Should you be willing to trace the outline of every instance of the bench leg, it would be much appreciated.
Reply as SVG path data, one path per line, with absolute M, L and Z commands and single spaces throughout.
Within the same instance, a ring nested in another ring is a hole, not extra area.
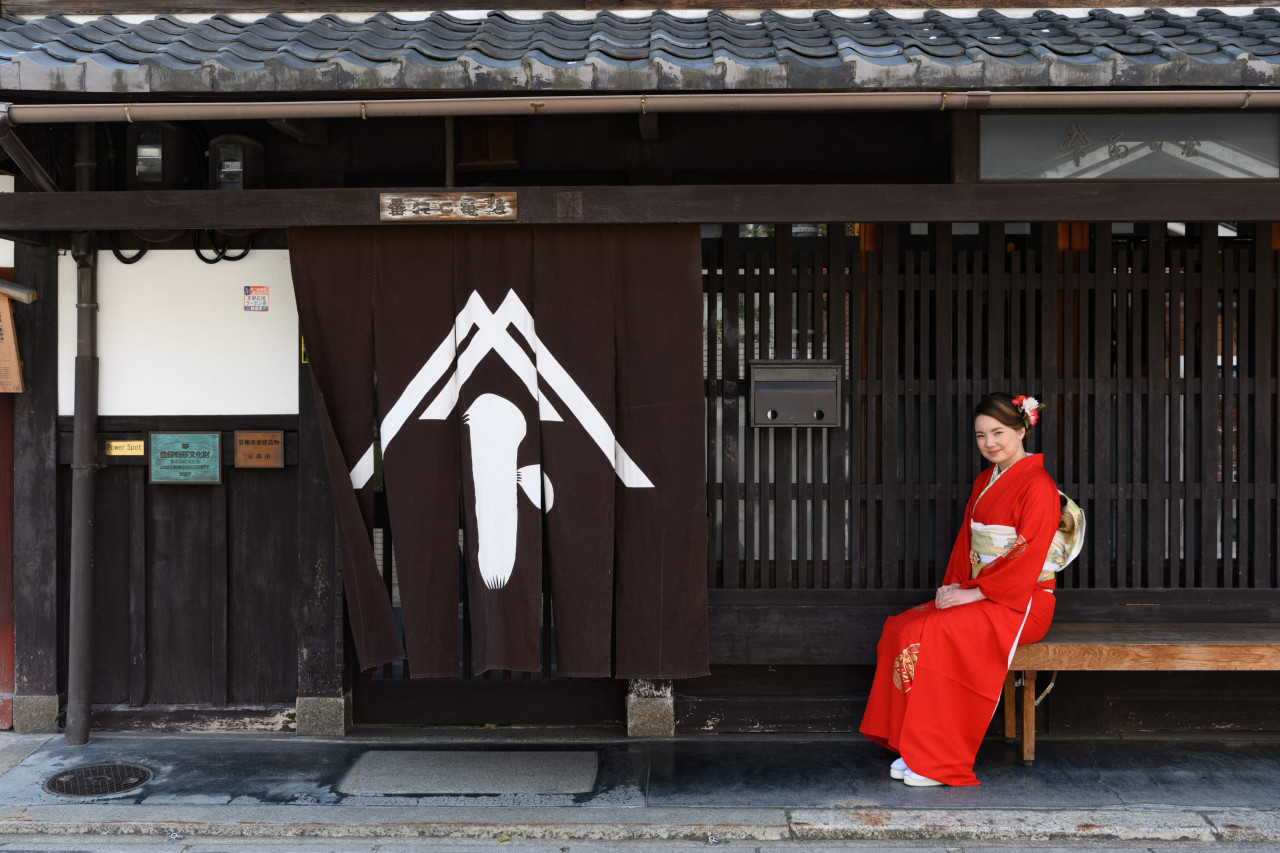
M 1022 707 L 1022 757 L 1024 766 L 1030 766 L 1035 759 L 1035 751 L 1036 671 L 1029 670 L 1023 672 Z
M 1015 674 L 1011 671 L 1007 673 L 1003 689 L 1004 725 L 1004 736 L 1007 743 L 1012 743 L 1016 740 L 1017 730 Z

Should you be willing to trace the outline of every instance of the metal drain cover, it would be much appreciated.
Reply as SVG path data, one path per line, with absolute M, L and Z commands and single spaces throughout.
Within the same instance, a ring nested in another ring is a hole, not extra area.
M 143 766 L 125 763 L 113 763 L 77 767 L 56 774 L 45 781 L 44 789 L 52 794 L 76 797 L 93 797 L 121 793 L 143 785 L 152 778 L 152 772 Z

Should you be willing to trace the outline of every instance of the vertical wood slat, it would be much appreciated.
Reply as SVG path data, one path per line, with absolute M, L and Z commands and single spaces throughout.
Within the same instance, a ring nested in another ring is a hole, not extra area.
M 937 318 L 935 329 L 936 346 L 933 376 L 936 389 L 937 418 L 933 445 L 935 472 L 933 483 L 951 497 L 935 502 L 935 536 L 938 540 L 931 548 L 936 567 L 930 586 L 942 585 L 948 554 L 941 546 L 941 541 L 960 514 L 956 509 L 957 498 L 955 484 L 958 477 L 958 458 L 952 450 L 956 440 L 953 430 L 947 425 L 956 422 L 956 414 L 962 407 L 958 405 L 958 381 L 962 371 L 955 349 L 955 342 L 968 336 L 963 326 L 959 326 L 955 301 L 955 259 L 949 233 L 939 235 L 936 250 L 938 259 L 934 282 Z
M 1093 260 L 1085 286 L 1093 303 L 1092 310 L 1082 313 L 1092 339 L 1092 355 L 1086 361 L 1079 390 L 1083 412 L 1092 409 L 1092 417 L 1086 415 L 1087 430 L 1091 436 L 1092 481 L 1094 485 L 1095 503 L 1104 533 L 1109 529 L 1109 535 L 1095 538 L 1094 555 L 1099 575 L 1094 584 L 1109 589 L 1118 587 L 1117 569 L 1111 551 L 1119 532 L 1116 526 L 1118 503 L 1115 498 L 1116 479 L 1113 463 L 1113 444 L 1116 426 L 1112 417 L 1112 402 L 1116 396 L 1116 380 L 1111 347 L 1116 338 L 1114 303 L 1117 297 L 1109 222 L 1094 223 Z M 1081 293 L 1082 308 L 1085 304 L 1086 293 Z
M 1234 533 L 1237 513 L 1243 509 L 1238 479 L 1235 474 L 1238 457 L 1236 450 L 1237 428 L 1236 419 L 1240 385 L 1237 368 L 1236 351 L 1236 313 L 1234 304 L 1238 290 L 1240 252 L 1234 246 L 1223 250 L 1222 265 L 1221 333 L 1219 337 L 1220 368 L 1222 395 L 1221 418 L 1222 497 L 1221 529 L 1223 586 L 1237 588 L 1243 586 L 1242 567 L 1237 557 L 1235 544 L 1238 540 Z
M 1254 470 L 1258 475 L 1258 489 L 1264 491 L 1255 528 L 1264 531 L 1255 558 L 1261 567 L 1270 567 L 1267 585 L 1273 588 L 1280 587 L 1280 544 L 1277 540 L 1280 534 L 1273 521 L 1280 510 L 1280 497 L 1277 493 L 1276 451 L 1280 438 L 1280 409 L 1277 405 L 1277 377 L 1280 367 L 1280 291 L 1276 284 L 1280 274 L 1280 259 L 1272 246 L 1268 245 L 1265 253 L 1260 252 L 1257 274 L 1261 283 L 1257 290 L 1255 316 L 1263 318 L 1265 324 L 1256 335 L 1256 385 L 1259 402 L 1256 419 L 1260 432 L 1254 444 L 1257 453 Z M 1259 227 L 1260 233 L 1255 242 L 1261 243 L 1267 232 Z
M 868 292 L 866 269 L 875 271 L 881 254 L 867 251 L 863 244 L 869 227 L 864 223 L 857 257 L 849 258 L 847 314 L 848 364 L 847 390 L 849 421 L 845 446 L 848 457 L 848 553 L 849 565 L 846 583 L 847 588 L 865 589 L 870 585 L 866 569 L 867 565 L 866 511 L 867 497 L 866 451 L 867 437 L 865 336 L 863 332 Z
M 897 425 L 897 403 L 901 395 L 898 358 L 899 328 L 899 298 L 904 289 L 904 275 L 899 270 L 898 253 L 893 250 L 889 231 L 900 232 L 900 227 L 886 230 L 885 240 L 886 256 L 883 276 L 880 333 L 878 344 L 880 370 L 877 377 L 875 398 L 879 444 L 878 475 L 875 481 L 879 488 L 877 536 L 878 552 L 876 556 L 881 576 L 876 586 L 880 588 L 901 589 L 904 582 L 901 559 L 901 550 L 898 546 L 899 526 L 898 502 L 900 498 L 897 467 L 899 456 L 896 445 Z M 917 261 L 915 252 L 906 252 L 905 268 L 908 272 Z
M 1172 251 L 1170 265 L 1174 272 L 1171 284 L 1171 329 L 1172 345 L 1170 361 L 1170 444 L 1176 451 L 1171 458 L 1171 478 L 1174 482 L 1173 497 L 1171 501 L 1171 580 L 1173 587 L 1184 588 L 1194 586 L 1191 577 L 1193 539 L 1189 532 L 1192 520 L 1190 500 L 1193 493 L 1191 486 L 1192 474 L 1190 453 L 1195 439 L 1190 426 L 1192 411 L 1190 398 L 1191 376 L 1193 372 L 1193 354 L 1189 346 L 1192 330 L 1189 275 L 1190 259 L 1185 247 Z
M 226 705 L 228 700 L 228 575 L 229 569 L 227 541 L 227 486 L 225 482 L 210 487 L 211 573 L 210 615 L 212 664 L 212 705 Z
M 706 340 L 704 344 L 704 383 L 706 388 L 705 427 L 707 445 L 706 460 L 706 481 L 709 528 L 713 535 L 708 535 L 706 560 L 708 588 L 715 588 L 719 585 L 718 570 L 718 544 L 717 537 L 720 502 L 717 494 L 719 453 L 718 424 L 720 410 L 719 401 L 721 397 L 718 364 L 717 329 L 724 329 L 718 321 L 720 315 L 718 309 L 720 279 L 714 254 L 704 248 L 703 265 L 706 272 L 704 287 Z
M 787 428 L 777 428 L 770 431 L 773 444 L 773 546 L 775 574 L 770 583 L 771 588 L 796 588 L 799 584 L 793 568 L 792 540 L 793 536 L 791 486 L 792 451 L 794 430 Z M 792 270 L 792 239 L 790 223 L 775 224 L 774 282 L 774 359 L 792 360 L 792 332 L 794 319 L 792 304 L 795 282 Z
M 1090 427 L 1090 405 L 1092 398 L 1086 392 L 1090 377 L 1092 317 L 1090 311 L 1091 285 L 1095 279 L 1091 265 L 1097 261 L 1096 244 L 1092 240 L 1089 247 L 1076 253 L 1077 268 L 1071 275 L 1075 323 L 1071 391 L 1074 444 L 1073 464 L 1077 481 L 1081 483 L 1095 520 L 1094 531 L 1102 527 L 1103 535 L 1091 537 L 1091 558 L 1087 567 L 1087 588 L 1097 588 L 1099 573 L 1105 572 L 1110 538 L 1108 534 L 1109 518 L 1104 516 L 1094 460 L 1099 437 Z
M 1114 503 L 1116 508 L 1115 583 L 1121 588 L 1133 588 L 1136 568 L 1135 549 L 1136 539 L 1133 527 L 1134 491 L 1132 467 L 1135 442 L 1134 429 L 1140 422 L 1133 409 L 1134 396 L 1131 312 L 1134 299 L 1133 262 L 1127 247 L 1113 247 L 1114 269 L 1114 353 L 1112 370 L 1114 389 L 1109 407 L 1115 432 L 1111 444 L 1114 456 L 1112 462 Z
M 881 260 L 881 252 L 870 252 L 865 245 L 869 228 L 864 222 L 859 242 L 858 256 L 849 259 L 849 334 L 849 426 L 846 449 L 849 454 L 849 578 L 846 585 L 851 589 L 867 589 L 870 585 L 867 573 L 867 455 L 867 362 L 864 354 L 867 338 L 863 333 L 868 295 L 867 270 L 875 272 Z M 886 225 L 884 232 L 890 232 L 893 225 Z
M 794 480 L 794 526 L 793 531 L 795 571 L 792 583 L 793 588 L 812 588 L 813 564 L 810 550 L 808 493 L 812 485 L 809 455 L 812 451 L 813 428 L 799 428 L 792 431 L 795 475 Z M 801 360 L 809 358 L 808 345 L 812 335 L 811 309 L 812 305 L 812 274 L 810 270 L 808 252 L 795 252 L 795 317 L 796 341 L 795 358 Z
M 1140 457 L 1144 472 L 1142 479 L 1148 492 L 1145 503 L 1146 531 L 1143 587 L 1164 587 L 1168 586 L 1167 563 L 1169 481 L 1166 474 L 1169 434 L 1167 414 L 1166 349 L 1169 344 L 1167 330 L 1168 314 L 1166 309 L 1168 286 L 1164 223 L 1146 223 L 1148 247 L 1145 256 L 1145 311 L 1143 316 L 1146 339 L 1144 384 L 1146 388 L 1145 402 L 1148 452 Z
M 918 491 L 915 473 L 918 469 L 920 453 L 904 453 L 895 444 L 903 438 L 903 447 L 919 447 L 916 432 L 921 426 L 914 410 L 920 397 L 916 380 L 917 348 L 920 331 L 916 303 L 921 286 L 920 278 L 928 275 L 929 261 L 925 259 L 918 269 L 909 263 L 894 302 L 900 312 L 894 327 L 900 338 L 894 350 L 900 360 L 894 373 L 897 390 L 891 395 L 895 426 L 887 432 L 895 441 L 893 457 L 899 466 L 892 485 L 899 494 L 894 506 L 901 511 L 900 524 L 893 534 L 901 540 L 890 545 L 895 560 L 901 564 L 900 585 L 906 588 L 917 588 L 919 549 L 917 531 L 920 515 L 916 501 Z
M 147 645 L 146 534 L 146 467 L 138 465 L 129 467 L 127 474 L 129 494 L 129 564 L 128 568 L 129 586 L 129 623 L 130 645 L 129 683 L 129 704 L 135 708 L 146 703 L 147 673 L 146 649 Z
M 759 562 L 756 571 L 755 588 L 773 588 L 775 572 L 773 568 L 771 508 L 773 504 L 770 486 L 772 467 L 772 430 L 756 430 L 753 436 L 756 446 L 756 501 Z M 754 286 L 758 296 L 758 307 L 757 359 L 771 358 L 773 320 L 771 281 L 769 270 L 771 254 L 766 252 L 748 256 L 748 269 L 754 270 Z
M 759 588 L 761 584 L 761 569 L 765 552 L 761 544 L 763 511 L 765 506 L 762 496 L 759 455 L 760 431 L 748 427 L 744 432 L 744 451 L 742 455 L 744 489 L 743 556 L 745 564 L 743 588 Z M 760 359 L 759 342 L 768 336 L 763 326 L 757 331 L 760 316 L 763 309 L 759 273 L 752 254 L 743 256 L 745 319 L 744 351 L 747 360 Z
M 1198 488 L 1200 555 L 1195 576 L 1197 586 L 1219 586 L 1221 581 L 1217 557 L 1218 544 L 1216 530 L 1220 488 L 1217 465 L 1220 458 L 1220 440 L 1216 434 L 1219 422 L 1219 408 L 1217 404 L 1216 353 L 1218 346 L 1218 320 L 1217 296 L 1219 283 L 1217 222 L 1201 222 L 1200 227 L 1199 267 L 1196 293 L 1199 306 L 1198 336 L 1199 374 L 1197 410 L 1200 428 L 1199 445 Z
M 740 319 L 748 314 L 740 303 L 741 274 L 738 232 L 736 225 L 726 225 L 722 227 L 721 278 L 723 289 L 723 354 L 722 358 L 723 388 L 721 408 L 723 421 L 722 488 L 722 566 L 720 587 L 741 587 L 745 585 L 741 576 L 744 555 L 739 552 L 741 508 L 746 502 L 739 503 L 740 486 L 741 401 L 744 370 L 740 357 Z
M 851 582 L 846 552 L 845 531 L 849 516 L 848 492 L 845 465 L 846 435 L 852 434 L 852 413 L 848 404 L 852 373 L 851 361 L 846 358 L 846 341 L 849 277 L 845 267 L 849 262 L 844 223 L 828 223 L 827 255 L 826 357 L 841 362 L 843 381 L 840 391 L 841 429 L 824 430 L 827 458 L 826 520 L 827 536 L 827 567 L 820 582 L 823 588 L 850 588 Z
M 1269 238 L 1272 224 L 1255 222 L 1252 301 L 1248 313 L 1249 335 L 1248 362 L 1253 388 L 1248 422 L 1251 430 L 1249 444 L 1252 454 L 1249 467 L 1241 463 L 1241 478 L 1249 477 L 1254 493 L 1252 528 L 1250 543 L 1251 566 L 1256 568 L 1253 585 L 1273 588 L 1277 586 L 1276 554 L 1271 545 L 1276 534 L 1276 509 L 1272 502 L 1276 485 L 1272 475 L 1272 458 L 1278 438 L 1272 396 L 1274 392 L 1272 358 L 1278 332 L 1275 313 L 1276 275 L 1276 256 Z M 1241 350 L 1241 371 L 1245 371 L 1245 351 Z

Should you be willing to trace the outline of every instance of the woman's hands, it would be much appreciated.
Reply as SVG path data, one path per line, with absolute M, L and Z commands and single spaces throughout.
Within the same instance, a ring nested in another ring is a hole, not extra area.
M 977 602 L 985 599 L 985 595 L 977 588 L 962 589 L 959 584 L 950 584 L 939 587 L 935 594 L 935 606 L 939 609 L 946 609 L 955 606 Z

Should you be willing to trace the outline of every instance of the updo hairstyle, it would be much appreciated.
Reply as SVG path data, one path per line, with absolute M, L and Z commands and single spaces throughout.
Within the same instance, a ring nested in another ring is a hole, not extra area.
M 993 393 L 985 396 L 979 401 L 974 410 L 974 418 L 985 415 L 993 418 L 1000 423 L 1010 428 L 1017 429 L 1021 428 L 1026 430 L 1026 437 L 1030 437 L 1033 427 L 1024 419 L 1022 411 L 1012 404 L 1013 395 L 1002 393 Z

